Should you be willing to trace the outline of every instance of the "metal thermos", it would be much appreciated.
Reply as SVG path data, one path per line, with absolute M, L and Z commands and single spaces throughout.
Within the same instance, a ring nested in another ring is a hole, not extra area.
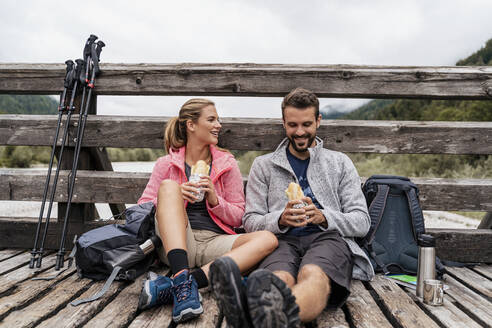
M 139 246 L 144 254 L 146 255 L 153 251 L 155 249 L 161 247 L 162 243 L 162 242 L 158 236 L 154 235 L 145 241 L 143 244 L 139 245 Z
M 436 260 L 435 249 L 435 241 L 434 237 L 430 235 L 423 234 L 418 237 L 418 247 L 419 245 L 418 261 L 417 282 L 416 295 L 418 297 L 423 297 L 424 285 L 424 281 L 430 279 L 435 279 L 436 274 L 435 267 Z

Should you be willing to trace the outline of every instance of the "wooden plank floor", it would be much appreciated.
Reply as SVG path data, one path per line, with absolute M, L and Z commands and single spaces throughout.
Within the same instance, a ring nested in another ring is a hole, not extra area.
M 74 268 L 65 271 L 53 280 L 31 280 L 32 277 L 53 275 L 54 254 L 47 255 L 43 263 L 43 271 L 36 272 L 28 268 L 29 252 L 20 250 L 4 249 L 0 251 L 0 327 L 166 327 L 171 319 L 171 306 L 165 306 L 142 312 L 136 311 L 143 278 L 139 277 L 134 283 L 115 282 L 104 297 L 94 302 L 74 307 L 69 304 L 72 300 L 91 295 L 101 288 L 102 283 L 78 278 Z M 444 305 L 439 307 L 428 306 L 415 297 L 414 292 L 379 276 L 370 282 L 353 281 L 352 292 L 345 306 L 340 309 L 324 311 L 317 321 L 319 327 L 492 327 L 492 265 L 483 265 L 472 268 L 449 268 L 450 274 L 445 276 L 449 288 L 446 292 Z M 197 319 L 181 325 L 179 327 L 214 327 L 218 317 L 218 310 L 210 293 L 205 291 L 203 300 L 204 314 Z M 165 269 L 161 268 L 159 273 L 164 273 Z

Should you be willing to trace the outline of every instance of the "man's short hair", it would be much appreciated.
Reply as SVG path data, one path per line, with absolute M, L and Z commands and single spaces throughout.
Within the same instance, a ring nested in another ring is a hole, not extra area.
M 284 97 L 281 107 L 282 107 L 282 118 L 284 118 L 284 112 L 286 107 L 290 106 L 294 107 L 298 109 L 305 109 L 312 106 L 315 107 L 315 118 L 317 119 L 319 115 L 319 101 L 316 95 L 311 91 L 306 89 L 300 88 L 296 88 Z

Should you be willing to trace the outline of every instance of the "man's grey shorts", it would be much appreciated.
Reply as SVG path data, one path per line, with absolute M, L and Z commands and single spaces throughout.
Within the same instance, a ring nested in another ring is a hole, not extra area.
M 328 303 L 329 306 L 341 306 L 345 301 L 350 293 L 350 287 L 353 264 L 352 254 L 346 243 L 337 231 L 323 231 L 304 236 L 277 235 L 279 243 L 278 248 L 261 262 L 259 267 L 272 271 L 287 271 L 296 279 L 300 269 L 307 264 L 314 264 L 321 268 L 330 279 L 331 285 L 331 294 Z

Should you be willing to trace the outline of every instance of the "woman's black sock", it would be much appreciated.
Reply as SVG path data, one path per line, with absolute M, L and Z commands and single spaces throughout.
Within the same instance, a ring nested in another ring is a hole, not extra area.
M 204 272 L 201 268 L 197 268 L 191 272 L 192 277 L 193 276 L 197 283 L 198 287 L 198 289 L 204 288 L 208 286 L 208 279 Z
M 167 258 L 170 264 L 172 274 L 174 275 L 184 269 L 189 269 L 187 254 L 186 250 L 180 249 L 171 249 L 167 254 Z

